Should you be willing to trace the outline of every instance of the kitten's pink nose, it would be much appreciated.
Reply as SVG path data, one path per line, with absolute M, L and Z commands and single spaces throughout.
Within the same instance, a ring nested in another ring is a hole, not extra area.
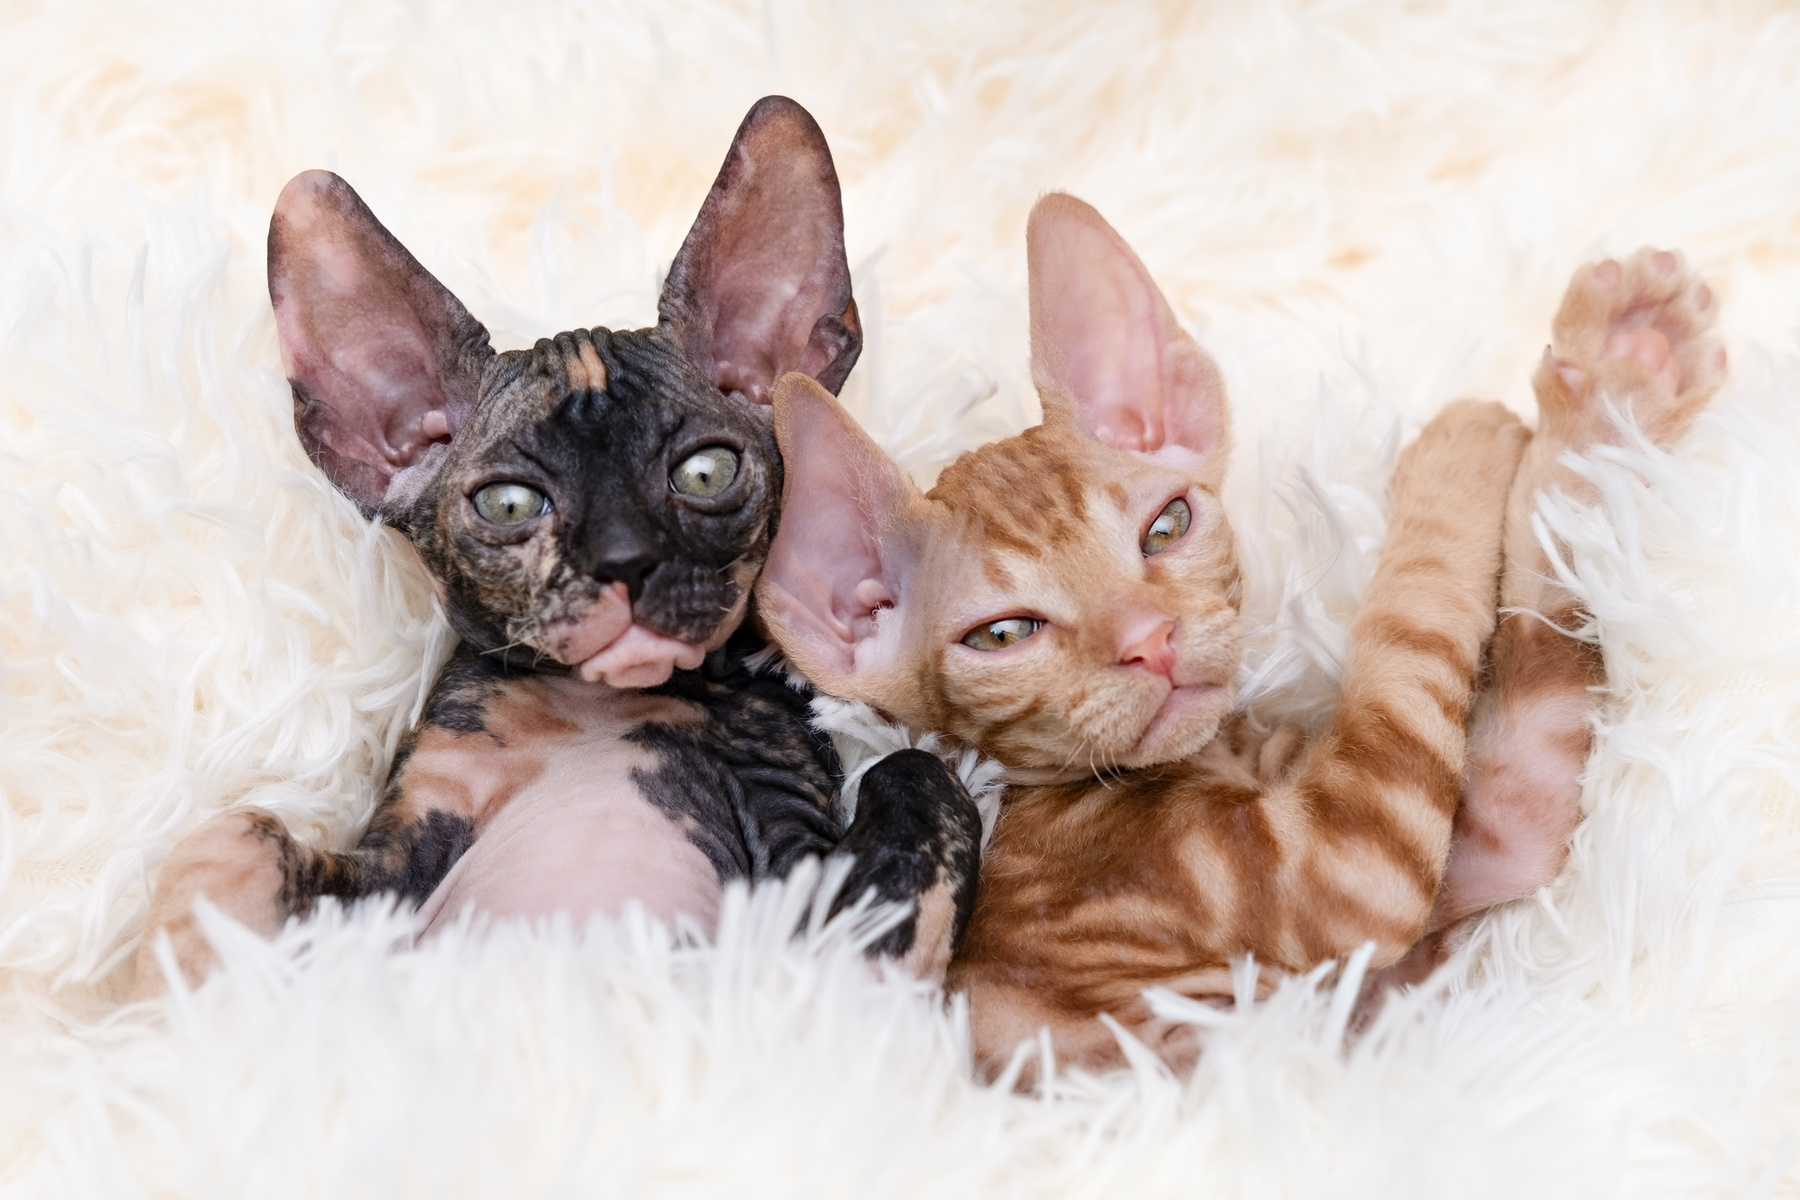
M 1174 651 L 1171 642 L 1175 621 L 1165 617 L 1159 617 L 1129 629 L 1124 633 L 1125 644 L 1119 652 L 1118 660 L 1121 665 L 1142 667 L 1166 678 L 1171 677 L 1175 659 Z

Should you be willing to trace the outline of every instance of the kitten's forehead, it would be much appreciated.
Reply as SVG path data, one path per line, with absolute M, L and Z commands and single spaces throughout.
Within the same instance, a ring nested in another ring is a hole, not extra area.
M 502 352 L 489 366 L 464 442 L 465 456 L 478 456 L 486 449 L 555 419 L 565 424 L 614 432 L 629 411 L 631 424 L 671 428 L 692 417 L 739 432 L 760 451 L 773 434 L 747 405 L 727 398 L 663 337 L 659 329 L 622 331 L 578 329 L 541 340 L 530 349 Z
M 1088 517 L 1088 482 L 1098 469 L 1091 444 L 1065 431 L 1040 425 L 1009 439 L 991 443 L 961 456 L 945 470 L 927 496 L 979 531 L 979 539 L 995 549 L 1033 557 L 1078 538 Z
M 968 540 L 1007 555 L 1036 558 L 1078 545 L 1122 517 L 1135 521 L 1135 509 L 1195 480 L 1169 468 L 1103 445 L 1057 425 L 1038 425 L 1014 437 L 989 444 L 961 456 L 943 472 L 927 497 L 943 505 L 971 535 Z
M 538 341 L 530 350 L 519 351 L 513 386 L 520 391 L 520 417 L 540 420 L 573 396 L 600 396 L 607 392 L 612 373 L 601 356 L 614 354 L 612 343 L 619 337 L 604 329 L 572 331 Z

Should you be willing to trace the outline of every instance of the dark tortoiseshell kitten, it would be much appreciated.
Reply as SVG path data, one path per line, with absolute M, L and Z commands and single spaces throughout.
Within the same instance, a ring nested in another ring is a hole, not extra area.
M 195 980 L 212 960 L 192 913 L 197 895 L 269 935 L 324 894 L 350 899 L 388 891 L 423 906 L 426 928 L 471 906 L 495 915 L 613 912 L 635 899 L 656 915 L 712 920 L 726 881 L 780 877 L 805 855 L 853 854 L 845 899 L 867 892 L 918 906 L 876 949 L 940 973 L 972 905 L 981 824 L 967 791 L 937 759 L 913 750 L 888 757 L 863 779 L 856 820 L 842 829 L 831 805 L 842 774 L 828 741 L 807 726 L 807 696 L 747 662 L 763 643 L 741 625 L 772 537 L 783 476 L 766 402 L 776 377 L 797 370 L 836 392 L 859 354 L 861 338 L 844 249 L 839 188 L 826 142 L 810 116 L 793 101 L 771 96 L 750 110 L 669 274 L 653 329 L 575 329 L 522 351 L 494 352 L 484 327 L 396 241 L 341 178 L 321 171 L 297 176 L 279 197 L 269 234 L 270 288 L 301 441 L 315 464 L 365 512 L 404 533 L 433 577 L 460 642 L 396 759 L 378 808 L 356 848 L 337 854 L 296 841 L 270 812 L 244 807 L 219 815 L 181 841 L 160 873 L 138 975 L 140 994 L 161 989 L 155 930 L 169 934 L 177 966 Z

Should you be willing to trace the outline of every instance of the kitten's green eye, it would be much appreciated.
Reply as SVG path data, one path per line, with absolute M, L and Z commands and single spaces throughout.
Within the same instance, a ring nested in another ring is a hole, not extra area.
M 1169 502 L 1150 525 L 1142 541 L 1142 551 L 1147 556 L 1154 555 L 1166 549 L 1180 539 L 1188 531 L 1191 521 L 1191 511 L 1186 501 L 1180 497 Z
M 536 489 L 519 483 L 494 483 L 479 489 L 472 497 L 475 508 L 486 521 L 499 526 L 516 526 L 547 513 L 551 507 L 548 497 Z
M 979 651 L 995 651 L 1009 648 L 1030 637 L 1040 628 L 1041 623 L 1036 619 L 1024 617 L 1013 617 L 987 623 L 976 627 L 963 637 L 961 643 Z
M 721 494 L 733 481 L 738 473 L 739 459 L 736 453 L 724 446 L 709 446 L 697 451 L 684 460 L 670 473 L 671 488 L 679 493 L 698 498 L 710 498 Z

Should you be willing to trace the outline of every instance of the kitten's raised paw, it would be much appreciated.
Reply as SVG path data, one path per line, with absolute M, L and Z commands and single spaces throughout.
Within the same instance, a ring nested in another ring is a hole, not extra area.
M 1629 413 L 1658 445 L 1673 442 L 1724 381 L 1726 358 L 1722 344 L 1710 332 L 1719 312 L 1716 295 L 1676 253 L 1646 247 L 1622 263 L 1609 259 L 1577 270 L 1552 325 L 1553 339 L 1534 380 L 1545 428 L 1573 447 L 1610 439 L 1609 403 Z

